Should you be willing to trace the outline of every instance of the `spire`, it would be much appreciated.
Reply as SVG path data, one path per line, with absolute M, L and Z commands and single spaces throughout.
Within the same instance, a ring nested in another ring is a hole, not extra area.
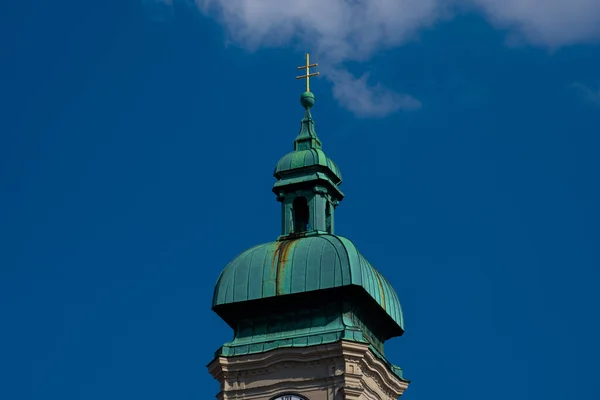
M 310 67 L 318 67 L 318 63 L 310 64 L 310 56 L 307 52 L 306 57 L 306 65 L 298 67 L 298 70 L 306 69 L 306 75 L 297 76 L 296 79 L 306 79 L 306 90 L 302 95 L 300 100 L 302 105 L 305 109 L 305 114 L 302 120 L 300 133 L 296 138 L 294 142 L 294 150 L 299 151 L 311 149 L 321 149 L 322 145 L 316 134 L 314 127 L 314 121 L 309 110 L 315 105 L 315 98 L 314 94 L 310 92 L 310 77 L 319 75 L 320 72 L 310 73 Z
M 306 75 L 298 76 L 297 79 L 307 79 L 306 90 L 301 96 L 300 101 L 306 112 L 301 122 L 301 129 L 294 141 L 294 150 L 280 159 L 275 168 L 274 175 L 277 180 L 272 190 L 277 196 L 277 200 L 282 203 L 282 229 L 279 240 L 311 235 L 334 234 L 334 210 L 343 198 L 343 194 L 338 187 L 342 180 L 340 171 L 336 164 L 323 152 L 321 142 L 317 136 L 314 126 L 314 122 L 310 110 L 315 105 L 315 95 L 310 91 L 309 80 L 310 76 L 316 76 L 320 73 L 310 73 L 310 68 L 319 64 L 310 64 L 308 53 L 305 66 L 298 67 L 298 69 L 306 69 Z
M 351 241 L 335 234 L 334 211 L 344 196 L 339 187 L 343 180 L 339 168 L 324 152 L 315 131 L 311 111 L 315 101 L 308 82 L 309 77 L 318 75 L 307 70 L 313 66 L 306 55 L 306 75 L 297 78 L 307 79 L 306 90 L 299 99 L 305 111 L 293 150 L 284 155 L 275 166 L 273 191 L 281 207 L 281 233 L 276 241 L 252 247 L 228 264 L 218 278 L 213 297 L 212 308 L 234 331 L 233 340 L 222 345 L 208 367 L 211 374 L 221 385 L 220 399 L 259 398 L 277 400 L 301 400 L 331 393 L 336 398 L 356 398 L 398 399 L 410 382 L 402 377 L 402 370 L 388 361 L 384 354 L 384 342 L 390 338 L 402 335 L 404 321 L 401 306 L 393 287 L 363 256 Z M 342 371 L 353 372 L 342 376 L 328 368 L 315 368 L 316 363 L 327 365 L 333 358 Z M 291 358 L 294 363 L 292 375 L 304 377 L 290 382 L 281 372 Z M 251 377 L 252 385 L 244 385 L 245 376 L 250 369 L 259 371 Z
M 301 128 L 299 133 L 294 142 L 294 150 L 299 151 L 313 149 L 322 149 L 322 144 L 317 136 L 314 125 L 314 121 L 311 114 L 310 109 L 315 104 L 315 97 L 313 93 L 309 92 L 304 92 L 301 97 L 300 101 L 305 109 L 305 113 L 301 123 Z

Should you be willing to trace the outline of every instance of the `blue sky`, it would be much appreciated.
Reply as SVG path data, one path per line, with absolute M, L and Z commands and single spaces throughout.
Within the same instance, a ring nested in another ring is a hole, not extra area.
M 600 90 L 600 6 L 593 0 L 535 2 L 482 0 L 371 2 L 289 2 L 285 8 L 263 1 L 164 2 L 124 0 L 95 3 L 68 0 L 4 2 L 0 5 L 0 129 L 4 141 L 0 149 L 0 321 L 0 397 L 4 399 L 211 399 L 219 389 L 205 369 L 215 350 L 232 336 L 229 329 L 210 309 L 213 286 L 222 268 L 245 248 L 275 239 L 279 233 L 279 205 L 271 191 L 274 163 L 291 149 L 303 112 L 298 100 L 304 86 L 294 78 L 308 50 L 323 74 L 310 85 L 317 98 L 313 113 L 324 148 L 343 170 L 345 199 L 337 209 L 336 232 L 351 239 L 396 288 L 405 312 L 406 334 L 387 343 L 386 354 L 413 382 L 403 398 L 414 400 L 446 398 L 474 399 L 597 399 L 598 301 L 600 218 L 599 160 Z

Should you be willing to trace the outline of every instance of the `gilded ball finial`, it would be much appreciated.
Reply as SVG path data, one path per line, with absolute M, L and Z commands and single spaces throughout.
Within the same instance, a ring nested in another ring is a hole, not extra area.
M 309 109 L 314 106 L 315 102 L 315 97 L 313 93 L 308 91 L 306 92 L 302 93 L 300 101 L 303 107 L 307 109 Z

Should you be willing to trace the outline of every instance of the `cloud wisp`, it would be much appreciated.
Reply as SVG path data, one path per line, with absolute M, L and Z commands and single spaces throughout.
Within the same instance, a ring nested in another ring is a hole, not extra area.
M 311 49 L 322 65 L 329 65 L 330 69 L 324 76 L 332 82 L 334 95 L 340 103 L 358 116 L 367 117 L 381 117 L 398 110 L 419 109 L 420 102 L 409 95 L 398 93 L 378 83 L 369 82 L 369 74 L 354 77 L 343 65 L 349 61 L 366 61 L 379 51 L 400 46 L 415 37 L 419 32 L 441 20 L 449 18 L 464 10 L 480 12 L 496 27 L 507 30 L 513 42 L 527 43 L 552 49 L 563 46 L 600 40 L 600 0 L 456 0 L 305 0 L 301 1 L 283 0 L 181 0 L 195 2 L 201 12 L 217 19 L 227 30 L 230 40 L 250 50 L 266 47 L 286 46 L 292 43 L 311 43 Z M 361 94 L 360 101 L 356 101 L 356 92 Z M 154 0 L 170 2 L 174 0 Z
M 600 1 L 596 0 L 462 0 L 482 11 L 493 25 L 508 30 L 512 37 L 522 42 L 553 49 L 569 45 L 600 41 Z
M 593 90 L 589 87 L 579 82 L 575 82 L 570 86 L 577 91 L 582 95 L 585 100 L 597 106 L 600 106 L 600 88 L 597 90 Z
M 421 102 L 409 95 L 398 93 L 378 83 L 374 84 L 369 84 L 369 73 L 365 73 L 359 79 L 341 68 L 333 69 L 325 70 L 327 78 L 333 83 L 333 96 L 337 99 L 341 106 L 347 109 L 353 113 L 358 117 L 383 117 L 399 110 L 413 110 L 421 107 Z
M 344 68 L 343 63 L 349 61 L 366 61 L 377 51 L 398 46 L 410 39 L 415 33 L 439 19 L 444 9 L 441 5 L 441 0 L 382 0 L 376 1 L 322 0 L 286 1 L 276 0 L 195 0 L 200 10 L 206 14 L 215 16 L 226 28 L 232 40 L 251 50 L 266 46 L 282 46 L 299 39 L 300 43 L 311 43 L 311 50 L 322 65 L 330 66 L 326 72 L 322 67 L 323 76 L 333 84 L 333 94 L 340 104 L 359 117 L 382 117 L 400 109 L 414 109 L 420 107 L 420 102 L 409 95 L 398 93 L 378 83 L 369 82 L 369 73 L 356 78 Z

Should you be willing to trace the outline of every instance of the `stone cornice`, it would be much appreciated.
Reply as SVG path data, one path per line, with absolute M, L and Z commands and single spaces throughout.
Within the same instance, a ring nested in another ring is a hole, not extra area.
M 208 365 L 209 372 L 216 378 L 215 374 L 231 371 L 241 372 L 244 371 L 255 371 L 258 369 L 268 369 L 276 364 L 284 362 L 300 362 L 305 363 L 316 362 L 320 362 L 324 359 L 339 356 L 339 343 L 331 343 L 331 344 L 306 347 L 301 347 L 279 348 L 267 352 L 248 355 L 230 357 L 218 356 Z
M 347 366 L 352 365 L 356 371 L 346 371 L 347 376 L 351 374 L 360 378 L 363 388 L 372 393 L 375 399 L 385 398 L 395 399 L 401 396 L 404 391 L 408 387 L 408 383 L 392 373 L 386 364 L 370 350 L 368 345 L 359 343 L 343 341 L 341 344 L 346 362 Z M 372 387 L 374 382 L 377 387 Z M 386 397 L 381 397 L 382 393 Z
M 218 398 L 225 400 L 234 398 L 261 399 L 289 390 L 301 392 L 313 390 L 326 390 L 332 393 L 342 390 L 346 399 L 379 400 L 394 400 L 401 396 L 409 382 L 400 378 L 392 372 L 386 363 L 370 349 L 368 344 L 345 341 L 340 341 L 335 343 L 301 348 L 295 347 L 275 349 L 269 352 L 231 357 L 218 356 L 207 366 L 210 372 L 221 384 L 221 392 Z

